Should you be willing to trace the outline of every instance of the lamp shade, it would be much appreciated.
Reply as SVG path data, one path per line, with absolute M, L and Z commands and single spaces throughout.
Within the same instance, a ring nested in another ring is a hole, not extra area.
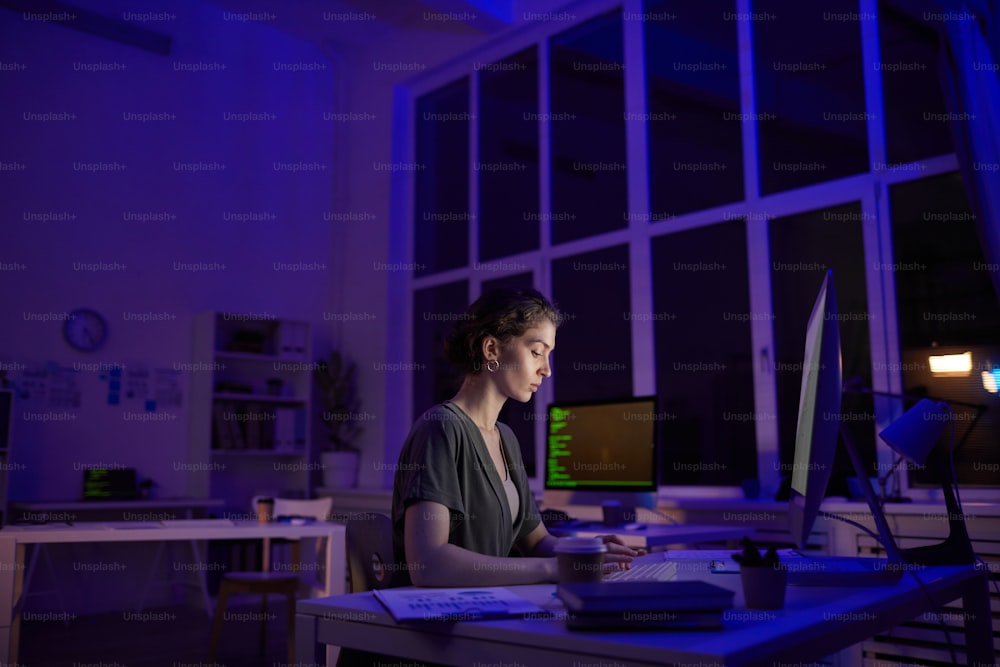
M 946 404 L 924 398 L 880 433 L 880 437 L 896 452 L 910 462 L 917 465 L 923 465 L 933 448 L 940 438 L 950 420 L 950 415 Z

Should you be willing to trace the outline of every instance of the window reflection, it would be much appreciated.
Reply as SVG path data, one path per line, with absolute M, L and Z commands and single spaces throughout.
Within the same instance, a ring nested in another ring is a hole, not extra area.
M 552 154 L 551 182 L 552 186 L 551 238 L 555 244 L 625 227 L 627 203 L 624 103 L 623 28 L 621 11 L 617 11 L 597 17 L 550 39 L 551 112 L 550 123 Z
M 821 3 L 801 2 L 797 0 L 755 0 L 751 17 L 754 51 L 754 69 L 761 193 L 766 194 L 814 184 L 868 171 L 867 124 L 869 120 L 865 105 L 860 22 L 864 17 L 859 12 L 856 0 L 831 0 Z
M 394 165 L 395 168 L 412 170 L 415 178 L 414 274 L 422 275 L 468 264 L 469 212 L 469 85 L 467 77 L 422 96 L 416 101 L 416 160 L 414 165 Z
M 479 81 L 479 162 L 475 166 L 479 183 L 479 260 L 485 261 L 539 248 L 539 132 L 538 109 L 538 68 L 537 49 L 532 47 L 499 62 L 483 64 Z
M 644 25 L 646 80 L 649 110 L 646 118 L 632 120 L 647 121 L 649 141 L 650 220 L 654 221 L 743 199 L 743 180 L 739 72 L 735 4 L 732 0 L 715 0 L 682 4 L 665 0 L 651 0 L 645 4 Z

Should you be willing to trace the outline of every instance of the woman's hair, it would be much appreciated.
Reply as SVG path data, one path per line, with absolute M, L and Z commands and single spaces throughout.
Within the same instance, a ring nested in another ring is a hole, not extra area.
M 516 290 L 496 289 L 486 292 L 470 305 L 463 317 L 457 320 L 445 343 L 446 358 L 465 374 L 478 374 L 483 368 L 482 341 L 488 336 L 496 337 L 503 346 L 547 319 L 557 328 L 562 318 L 556 307 L 535 289 Z

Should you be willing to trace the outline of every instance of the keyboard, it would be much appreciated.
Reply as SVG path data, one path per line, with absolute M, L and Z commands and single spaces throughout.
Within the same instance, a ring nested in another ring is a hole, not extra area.
M 904 568 L 883 558 L 825 556 L 804 554 L 792 549 L 781 549 L 777 551 L 780 562 L 788 568 L 787 585 L 813 587 L 839 587 L 893 585 L 901 578 Z M 689 562 L 703 561 L 706 567 L 716 574 L 738 574 L 741 566 L 731 557 L 737 550 L 673 550 L 666 552 L 666 557 L 676 561 Z
M 612 571 L 604 576 L 604 582 L 639 581 L 670 581 L 676 578 L 678 565 L 674 562 L 661 560 L 657 562 L 649 562 L 635 563 L 628 569 Z

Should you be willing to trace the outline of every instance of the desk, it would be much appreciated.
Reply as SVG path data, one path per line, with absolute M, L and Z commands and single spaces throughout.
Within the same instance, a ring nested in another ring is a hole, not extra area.
M 727 667 L 758 667 L 814 661 L 933 609 L 914 577 L 907 575 L 896 586 L 846 589 L 788 587 L 785 609 L 772 612 L 746 610 L 737 575 L 698 575 L 686 578 L 702 578 L 737 592 L 733 609 L 725 615 L 723 631 L 572 632 L 565 628 L 565 612 L 551 585 L 507 587 L 556 614 L 552 619 L 524 619 L 476 622 L 397 624 L 370 592 L 297 602 L 296 655 L 307 662 L 321 644 L 398 654 L 404 658 L 456 665 L 509 663 L 533 667 L 572 667 L 584 664 L 648 667 L 672 664 Z M 971 566 L 925 568 L 918 573 L 937 605 L 963 597 L 968 664 L 982 667 L 995 665 L 986 574 Z
M 25 566 L 25 549 L 28 544 L 129 542 L 142 541 L 189 541 L 236 540 L 272 538 L 327 538 L 325 565 L 324 595 L 341 595 L 345 589 L 346 554 L 345 527 L 341 524 L 323 522 L 304 525 L 295 525 L 279 523 L 261 524 L 254 522 L 239 522 L 232 525 L 213 526 L 197 525 L 178 525 L 120 529 L 110 528 L 107 523 L 94 522 L 68 526 L 64 524 L 49 524 L 38 526 L 8 526 L 0 530 L 0 596 L 0 664 L 17 664 L 19 620 L 15 610 L 21 599 Z M 1 656 L 7 656 L 6 663 Z
M 190 519 L 202 515 L 210 508 L 222 508 L 226 502 L 222 499 L 204 498 L 165 498 L 163 499 L 105 500 L 82 501 L 78 500 L 11 502 L 9 508 L 10 519 L 4 523 L 27 522 L 31 523 L 48 521 L 73 522 L 92 520 L 114 520 L 119 521 L 138 520 L 143 521 L 173 519 Z
M 631 547 L 641 547 L 649 549 L 676 544 L 691 544 L 721 541 L 737 541 L 745 536 L 754 537 L 755 531 L 751 528 L 740 526 L 722 526 L 661 524 L 657 523 L 643 524 L 641 529 L 628 529 L 624 527 L 609 527 L 598 521 L 549 527 L 549 532 L 557 537 L 570 535 L 588 537 L 611 534 L 619 536 L 625 544 Z

